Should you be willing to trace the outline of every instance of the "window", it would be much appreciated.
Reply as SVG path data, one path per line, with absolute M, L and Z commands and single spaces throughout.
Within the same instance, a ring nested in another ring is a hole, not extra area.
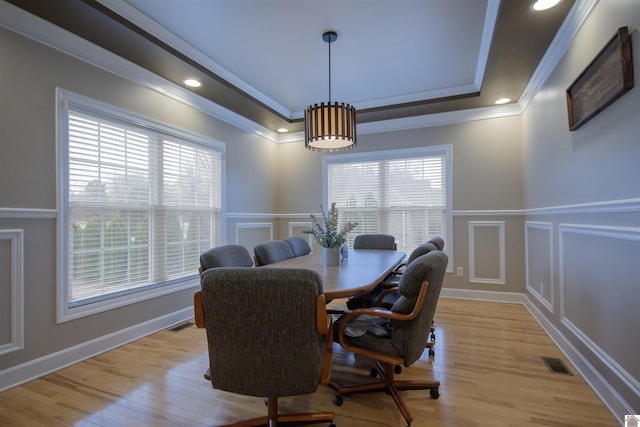
M 59 158 L 61 174 L 59 230 L 59 265 L 62 272 L 59 278 L 59 321 L 67 320 L 193 286 L 198 269 L 200 252 L 220 243 L 224 145 L 182 132 L 93 101 L 60 91 L 63 100 L 60 112 Z
M 398 249 L 409 253 L 419 245 L 435 236 L 441 236 L 450 245 L 452 219 L 450 181 L 450 146 L 437 146 L 417 149 L 395 150 L 368 153 L 324 156 L 326 206 L 335 201 L 341 215 L 341 221 L 358 222 L 358 227 L 348 235 L 350 246 L 357 234 L 372 233 L 390 234 L 396 237 Z

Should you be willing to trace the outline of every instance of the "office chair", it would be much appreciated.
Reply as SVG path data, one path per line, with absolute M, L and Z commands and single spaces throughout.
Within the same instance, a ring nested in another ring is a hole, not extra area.
M 338 392 L 333 401 L 338 406 L 343 405 L 343 396 L 364 392 L 383 391 L 390 395 L 410 427 L 413 417 L 399 394 L 400 390 L 429 389 L 431 397 L 436 400 L 439 396 L 439 381 L 401 381 L 394 378 L 395 366 L 408 367 L 421 357 L 428 339 L 429 327 L 432 323 L 443 282 L 448 260 L 446 253 L 435 250 L 419 257 L 407 266 L 398 286 L 399 297 L 390 310 L 375 308 L 362 308 L 346 313 L 336 321 L 334 339 L 346 350 L 373 359 L 376 367 L 372 371 L 373 376 L 380 375 L 379 381 L 356 384 L 343 384 L 337 379 L 332 378 L 330 384 Z M 368 314 L 368 318 L 358 318 Z
M 316 272 L 300 269 L 223 268 L 206 270 L 202 277 L 202 289 L 194 295 L 194 309 L 197 326 L 206 328 L 210 368 L 215 374 L 211 379 L 213 388 L 243 395 L 265 397 L 269 413 L 265 416 L 238 422 L 227 426 L 277 426 L 327 423 L 333 427 L 334 414 L 330 412 L 280 414 L 278 410 L 278 397 L 310 394 L 315 392 L 319 384 L 327 384 L 329 380 L 332 345 L 331 335 L 332 329 L 331 317 L 327 315 L 320 276 Z
M 301 237 L 297 236 L 291 236 L 282 240 L 289 244 L 295 256 L 302 256 L 311 253 L 312 249 L 307 240 Z
M 395 237 L 390 235 L 384 234 L 362 234 L 355 237 L 353 245 L 353 249 L 373 249 L 394 250 L 398 249 L 395 241 Z
M 273 263 L 295 257 L 294 253 L 290 245 L 286 242 L 282 240 L 272 240 L 259 244 L 254 247 L 254 258 L 256 266 L 260 266 Z
M 253 260 L 249 252 L 244 246 L 238 245 L 224 245 L 209 249 L 201 254 L 199 259 L 200 263 L 199 274 L 210 268 L 229 267 L 249 267 L 253 266 Z
M 199 273 L 201 277 L 202 273 L 208 269 L 224 267 L 252 267 L 254 262 L 249 252 L 244 246 L 238 245 L 224 245 L 212 248 L 202 253 L 199 258 L 200 262 Z M 209 368 L 204 372 L 204 377 L 209 380 L 211 379 L 211 373 Z

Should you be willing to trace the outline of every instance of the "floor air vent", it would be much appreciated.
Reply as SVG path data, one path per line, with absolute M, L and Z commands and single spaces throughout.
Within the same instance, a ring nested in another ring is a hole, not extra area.
M 562 361 L 562 360 L 556 358 L 542 357 L 542 359 L 545 364 L 551 372 L 561 374 L 569 375 L 573 375 Z
M 171 331 L 176 332 L 181 331 L 181 330 L 194 325 L 194 323 L 192 322 L 186 322 L 169 329 Z

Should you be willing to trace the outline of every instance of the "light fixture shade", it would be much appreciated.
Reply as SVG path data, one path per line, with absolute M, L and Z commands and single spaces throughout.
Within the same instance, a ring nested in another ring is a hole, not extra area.
M 338 151 L 350 149 L 356 145 L 356 108 L 348 104 L 335 102 L 333 104 L 321 102 L 323 103 L 311 105 L 305 110 L 305 147 L 311 150 L 320 151 Z

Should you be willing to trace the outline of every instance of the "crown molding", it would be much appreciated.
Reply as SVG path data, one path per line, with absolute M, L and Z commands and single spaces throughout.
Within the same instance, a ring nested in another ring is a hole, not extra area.
M 304 132 L 284 134 L 278 134 L 232 111 L 164 79 L 153 73 L 67 31 L 2 0 L 0 0 L 0 26 L 10 30 L 109 72 L 199 110 L 210 116 L 275 143 L 303 142 Z M 362 123 L 357 125 L 357 133 L 362 134 L 388 132 L 454 124 L 470 121 L 512 116 L 521 114 L 539 90 L 571 44 L 576 34 L 599 0 L 586 0 L 576 2 L 523 93 L 518 103 L 501 106 L 489 107 Z M 259 100 L 260 94 L 251 92 L 247 87 L 227 76 L 233 82 Z M 110 0 L 102 0 L 104 4 L 113 9 L 115 4 Z M 219 64 L 206 64 L 222 73 Z M 199 52 L 190 52 L 197 56 Z

